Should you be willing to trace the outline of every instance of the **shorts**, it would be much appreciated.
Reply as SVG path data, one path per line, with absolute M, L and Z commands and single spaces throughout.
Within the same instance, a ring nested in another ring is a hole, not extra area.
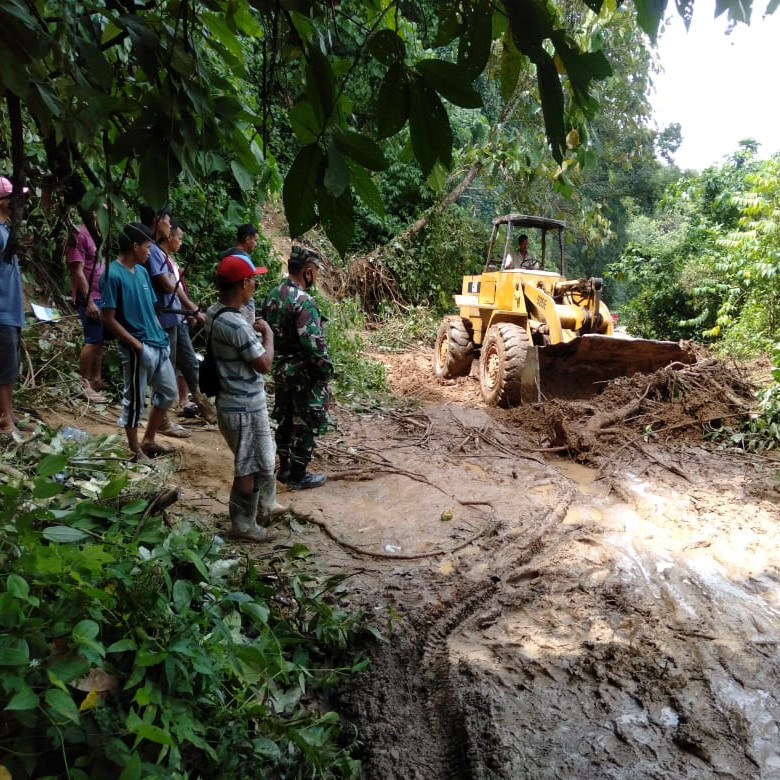
M 21 328 L 9 325 L 0 325 L 0 385 L 14 385 L 18 379 L 21 353 L 20 352 L 20 340 Z
M 252 412 L 226 412 L 218 411 L 218 427 L 234 455 L 234 476 L 239 477 L 257 473 L 263 476 L 274 475 L 276 449 L 269 422 L 267 408 Z
M 94 321 L 88 318 L 86 314 L 86 305 L 78 302 L 76 304 L 78 313 L 84 329 L 84 340 L 85 344 L 102 344 L 104 341 L 104 332 L 101 320 Z M 93 299 L 96 306 L 100 309 L 101 302 L 100 299 Z
M 173 367 L 170 361 L 170 353 L 168 347 L 160 348 L 144 344 L 141 356 L 132 349 L 121 343 L 120 348 L 123 363 L 124 385 L 120 426 L 137 428 L 144 408 L 147 385 L 152 389 L 151 402 L 152 406 L 165 410 L 169 409 L 178 398 L 178 391 Z

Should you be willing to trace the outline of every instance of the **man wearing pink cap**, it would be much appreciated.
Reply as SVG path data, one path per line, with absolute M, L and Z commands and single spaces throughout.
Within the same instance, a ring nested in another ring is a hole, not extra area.
M 268 324 L 261 319 L 251 325 L 239 310 L 253 298 L 258 274 L 266 272 L 266 268 L 256 268 L 248 257 L 241 255 L 229 255 L 219 260 L 216 281 L 220 299 L 206 311 L 206 328 L 219 379 L 219 388 L 216 397 L 218 427 L 234 455 L 234 477 L 229 498 L 229 513 L 233 536 L 260 543 L 274 538 L 265 526 L 275 514 L 283 512 L 285 508 L 276 503 L 275 460 L 275 444 L 270 428 L 263 374 L 270 370 L 273 359 L 273 334 Z
M 0 433 L 17 433 L 17 417 L 13 408 L 13 388 L 19 376 L 21 330 L 25 321 L 21 275 L 17 256 L 10 254 L 8 244 L 10 233 L 11 196 L 13 189 L 11 181 L 7 178 L 0 176 Z M 27 193 L 27 188 L 23 188 L 23 193 Z

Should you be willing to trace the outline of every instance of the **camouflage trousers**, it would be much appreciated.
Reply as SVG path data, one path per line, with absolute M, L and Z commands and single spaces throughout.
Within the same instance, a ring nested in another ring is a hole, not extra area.
M 291 463 L 308 464 L 312 458 L 315 436 L 326 431 L 328 422 L 327 409 L 329 393 L 327 381 L 312 380 L 302 372 L 289 376 L 280 371 L 274 373 L 275 387 L 275 403 L 272 417 L 278 423 L 275 436 L 277 451 L 281 459 L 286 459 Z

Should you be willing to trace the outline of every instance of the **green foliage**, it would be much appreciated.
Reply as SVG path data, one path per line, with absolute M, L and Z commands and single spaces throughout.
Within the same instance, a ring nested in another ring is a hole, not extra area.
M 484 266 L 490 225 L 470 216 L 460 207 L 454 206 L 444 211 L 433 213 L 424 230 L 413 237 L 411 242 L 398 240 L 386 248 L 385 263 L 398 280 L 402 297 L 413 304 L 426 304 L 439 313 L 450 311 L 453 305 L 452 295 L 461 291 L 463 275 L 481 272 Z
M 723 348 L 734 354 L 755 354 L 770 347 L 780 321 L 780 276 L 780 241 L 776 227 L 780 213 L 780 197 L 777 183 L 780 161 L 757 161 L 747 143 L 722 166 L 677 179 L 667 189 L 653 217 L 633 216 L 626 233 L 634 240 L 610 273 L 624 285 L 627 302 L 621 305 L 622 320 L 635 335 L 671 338 L 706 338 L 720 341 Z
M 772 373 L 772 383 L 758 394 L 758 409 L 737 427 L 727 426 L 710 432 L 710 438 L 715 441 L 751 452 L 764 452 L 780 448 L 780 343 L 775 343 L 771 350 L 773 366 Z
M 573 158 L 582 165 L 590 151 L 571 142 L 571 130 L 596 115 L 598 85 L 613 74 L 608 55 L 630 48 L 601 35 L 600 25 L 616 11 L 598 0 L 574 7 L 533 0 L 516 3 L 458 3 L 381 5 L 347 2 L 334 14 L 330 3 L 318 2 L 282 14 L 274 4 L 227 0 L 190 4 L 171 0 L 150 4 L 107 3 L 102 0 L 41 1 L 33 8 L 22 0 L 7 0 L 0 8 L 0 41 L 3 45 L 0 78 L 16 140 L 27 128 L 31 147 L 10 150 L 20 179 L 28 172 L 52 182 L 67 202 L 98 209 L 104 236 L 110 215 L 121 220 L 127 181 L 137 181 L 141 198 L 159 207 L 169 198 L 169 187 L 180 180 L 188 184 L 225 177 L 235 201 L 251 202 L 253 188 L 273 188 L 275 150 L 288 168 L 283 191 L 288 220 L 294 237 L 320 222 L 340 253 L 351 244 L 357 202 L 381 215 L 382 207 L 371 174 L 386 167 L 379 139 L 408 132 L 408 150 L 424 176 L 442 180 L 453 159 L 452 106 L 485 111 L 485 73 L 495 75 L 501 101 L 531 86 L 544 124 L 545 139 L 532 147 L 535 158 L 543 145 L 559 165 L 558 187 L 571 191 L 565 172 Z M 665 6 L 636 1 L 636 22 L 650 37 L 655 35 Z M 724 5 L 733 19 L 744 20 L 743 5 L 731 0 Z
M 318 302 L 325 319 L 325 334 L 329 354 L 334 364 L 335 374 L 332 384 L 334 395 L 342 405 L 349 407 L 363 406 L 370 403 L 371 399 L 386 390 L 386 379 L 384 366 L 380 363 L 366 358 L 364 354 L 365 342 L 362 334 L 365 329 L 365 319 L 357 299 L 345 299 L 333 304 L 317 295 Z
M 402 309 L 386 304 L 378 312 L 368 336 L 369 343 L 378 351 L 402 351 L 432 345 L 441 320 L 440 315 L 424 305 L 412 306 Z
M 360 657 L 339 665 L 333 661 L 346 655 L 363 619 L 337 606 L 338 579 L 324 581 L 307 574 L 301 563 L 310 554 L 301 544 L 277 556 L 272 571 L 252 561 L 241 562 L 228 548 L 187 522 L 171 530 L 151 508 L 150 489 L 156 474 L 143 464 L 127 471 L 116 438 L 99 437 L 77 445 L 60 433 L 50 433 L 4 452 L 4 462 L 19 474 L 0 484 L 0 680 L 2 765 L 15 777 L 221 777 L 357 777 L 358 765 L 341 741 L 338 715 L 317 703 L 318 693 L 344 675 L 355 674 L 366 666 Z

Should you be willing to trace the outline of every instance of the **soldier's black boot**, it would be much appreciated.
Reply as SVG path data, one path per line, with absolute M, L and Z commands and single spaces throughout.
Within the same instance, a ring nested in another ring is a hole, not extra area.
M 280 466 L 275 478 L 282 483 L 287 483 L 290 478 L 290 466 L 288 457 L 279 455 L 279 460 Z
M 297 462 L 293 462 L 290 467 L 289 479 L 287 482 L 288 488 L 292 490 L 301 490 L 315 488 L 323 485 L 326 481 L 326 475 L 321 473 L 314 474 L 306 472 L 306 464 L 302 464 Z

